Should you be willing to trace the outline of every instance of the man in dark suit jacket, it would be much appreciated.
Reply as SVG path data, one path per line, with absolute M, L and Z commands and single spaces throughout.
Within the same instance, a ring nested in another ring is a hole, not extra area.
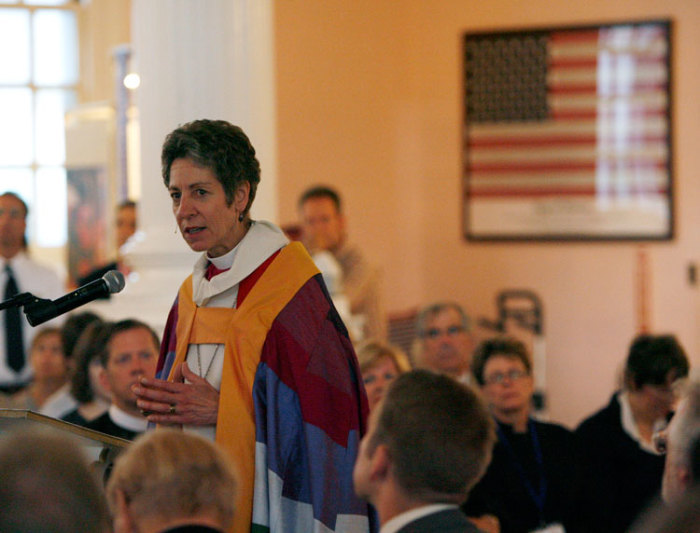
M 471 533 L 479 531 L 459 509 L 458 505 L 465 500 L 469 490 L 483 474 L 489 461 L 495 440 L 494 423 L 484 403 L 472 389 L 448 377 L 423 370 L 417 370 L 399 376 L 392 384 L 383 400 L 371 413 L 368 431 L 362 440 L 353 475 L 356 493 L 374 505 L 378 513 L 382 533 Z
M 136 397 L 132 390 L 133 386 L 138 383 L 141 377 L 155 377 L 159 346 L 158 335 L 147 324 L 134 319 L 126 319 L 108 325 L 95 342 L 99 345 L 99 356 L 102 367 L 99 378 L 104 388 L 110 392 L 112 402 L 107 412 L 86 424 L 87 428 L 118 437 L 131 440 L 146 430 L 148 422 L 136 403 Z

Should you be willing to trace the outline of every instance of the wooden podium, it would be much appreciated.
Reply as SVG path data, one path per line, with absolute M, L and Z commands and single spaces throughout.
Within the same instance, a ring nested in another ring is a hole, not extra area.
M 0 435 L 9 431 L 28 426 L 41 426 L 57 432 L 72 439 L 82 448 L 91 464 L 91 468 L 105 481 L 116 456 L 129 445 L 130 441 L 112 436 L 27 410 L 15 409 L 0 409 Z

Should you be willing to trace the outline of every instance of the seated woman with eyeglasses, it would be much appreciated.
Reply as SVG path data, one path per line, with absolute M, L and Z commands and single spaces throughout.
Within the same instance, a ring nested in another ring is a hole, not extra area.
M 608 405 L 584 420 L 575 431 L 578 471 L 577 482 L 577 531 L 625 532 L 640 513 L 659 495 L 664 469 L 664 455 L 654 447 L 653 433 L 666 425 L 677 400 L 674 390 L 674 382 L 688 375 L 689 365 L 686 353 L 673 335 L 638 335 L 632 342 L 625 365 L 623 389 L 613 395 Z
M 493 515 L 498 519 L 501 532 L 528 532 L 543 529 L 553 532 L 563 531 L 562 525 L 566 525 L 571 510 L 573 494 L 571 488 L 574 467 L 570 454 L 573 443 L 573 433 L 560 425 L 536 421 L 531 416 L 531 404 L 534 387 L 531 360 L 523 343 L 510 337 L 500 337 L 485 341 L 478 346 L 472 359 L 472 373 L 497 423 L 498 440 L 494 448 L 492 460 L 484 476 L 472 490 L 462 510 L 470 517 Z M 479 521 L 479 526 L 483 529 L 485 524 Z

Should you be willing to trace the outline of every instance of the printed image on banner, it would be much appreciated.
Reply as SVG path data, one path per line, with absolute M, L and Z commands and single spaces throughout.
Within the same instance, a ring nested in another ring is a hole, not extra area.
M 671 238 L 672 229 L 670 164 L 669 87 L 669 25 L 668 21 L 570 29 L 465 35 L 465 130 L 464 134 L 465 222 L 468 239 L 503 239 L 536 238 L 552 239 Z

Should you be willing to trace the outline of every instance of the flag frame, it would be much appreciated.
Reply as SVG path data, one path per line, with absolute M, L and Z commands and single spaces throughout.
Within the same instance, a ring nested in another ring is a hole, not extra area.
M 672 111 L 672 22 L 668 18 L 589 25 L 464 32 L 462 39 L 463 89 L 462 173 L 462 228 L 466 241 L 665 241 L 674 239 Z

